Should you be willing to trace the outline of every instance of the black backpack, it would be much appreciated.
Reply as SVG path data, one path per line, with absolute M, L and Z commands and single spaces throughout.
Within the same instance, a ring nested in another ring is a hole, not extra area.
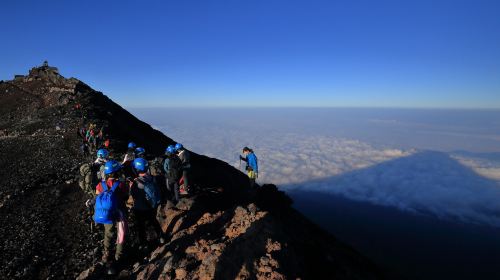
M 168 171 L 168 176 L 170 179 L 177 180 L 182 176 L 182 163 L 179 157 L 177 156 L 173 156 L 169 158 Z
M 150 172 L 152 176 L 158 176 L 163 175 L 162 161 L 161 158 L 159 158 L 157 157 L 149 163 L 150 165 Z

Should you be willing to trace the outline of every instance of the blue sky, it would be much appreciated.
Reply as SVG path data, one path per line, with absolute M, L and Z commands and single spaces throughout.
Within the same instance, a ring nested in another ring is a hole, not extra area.
M 0 50 L 0 79 L 11 79 L 14 74 L 22 74 L 45 59 L 59 68 L 63 75 L 76 77 L 108 95 L 120 104 L 130 107 L 165 106 L 290 106 L 500 108 L 500 1 L 359 1 L 259 1 L 78 1 L 51 0 L 47 1 L 4 1 L 0 10 L 0 23 L 2 27 Z

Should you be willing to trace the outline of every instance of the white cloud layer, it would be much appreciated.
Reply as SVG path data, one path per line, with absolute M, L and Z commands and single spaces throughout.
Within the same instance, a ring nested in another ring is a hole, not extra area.
M 259 183 L 274 183 L 285 189 L 296 189 L 318 191 L 341 195 L 354 200 L 395 207 L 405 211 L 424 213 L 431 213 L 442 218 L 490 225 L 500 227 L 500 158 L 482 157 L 464 153 L 431 152 L 420 149 L 404 149 L 375 146 L 363 141 L 336 136 L 330 131 L 312 132 L 305 126 L 286 126 L 273 124 L 272 119 L 268 122 L 254 123 L 231 118 L 214 120 L 211 116 L 206 116 L 202 121 L 184 120 L 166 124 L 151 123 L 170 136 L 196 152 L 221 159 L 239 168 L 238 154 L 243 146 L 248 146 L 254 149 L 259 160 Z
M 257 136 L 251 143 L 257 143 L 254 148 L 259 159 L 259 183 L 274 183 L 285 189 L 292 189 L 310 190 L 342 195 L 353 200 L 364 201 L 379 205 L 392 206 L 405 211 L 424 213 L 431 213 L 442 218 L 453 219 L 468 222 L 500 226 L 500 183 L 500 165 L 490 161 L 456 156 L 452 157 L 445 153 L 394 149 L 379 149 L 361 141 L 323 136 L 309 136 L 291 133 L 280 135 L 271 134 Z M 239 168 L 237 153 L 243 145 L 245 137 L 224 133 L 221 127 L 217 134 L 206 134 L 203 139 L 186 135 L 183 137 L 195 150 L 226 161 Z
M 478 174 L 486 178 L 496 181 L 500 182 L 500 159 L 488 159 L 470 156 L 468 157 L 454 154 L 451 156 L 465 166 L 469 167 L 473 170 Z

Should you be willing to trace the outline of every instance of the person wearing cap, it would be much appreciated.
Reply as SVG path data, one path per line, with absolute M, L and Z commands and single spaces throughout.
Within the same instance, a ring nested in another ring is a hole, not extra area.
M 246 162 L 246 168 L 245 168 L 250 181 L 250 187 L 254 188 L 255 184 L 256 178 L 258 178 L 258 167 L 257 158 L 252 149 L 248 148 L 249 147 L 244 147 L 242 151 L 245 157 L 244 157 L 240 155 L 240 160 L 242 160 Z

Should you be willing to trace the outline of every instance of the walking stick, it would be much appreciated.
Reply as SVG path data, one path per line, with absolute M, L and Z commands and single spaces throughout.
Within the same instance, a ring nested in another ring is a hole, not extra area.
M 91 236 L 93 233 L 93 222 L 92 215 L 93 217 L 92 211 L 92 210 L 93 209 L 89 208 L 90 222 L 90 226 Z

